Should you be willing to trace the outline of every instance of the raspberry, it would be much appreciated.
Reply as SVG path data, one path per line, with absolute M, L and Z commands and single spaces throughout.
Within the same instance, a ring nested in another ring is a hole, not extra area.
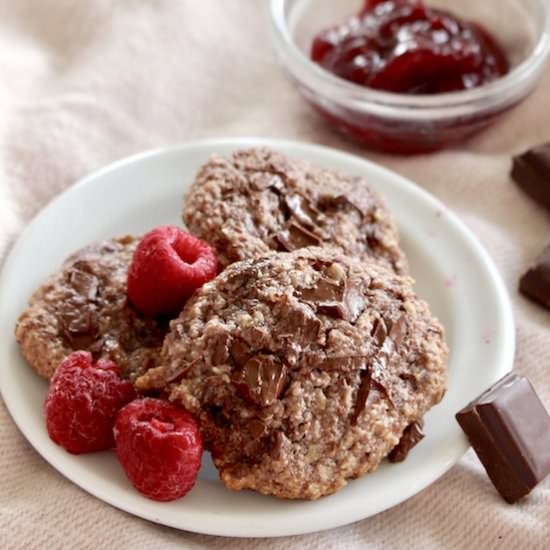
M 132 383 L 120 378 L 118 365 L 108 360 L 100 360 L 93 364 L 90 352 L 76 351 L 67 356 L 58 367 L 52 378 L 45 403 L 46 426 L 51 439 L 71 453 L 78 454 L 114 448 L 113 427 L 118 410 L 136 397 Z
M 218 261 L 213 251 L 208 244 L 174 226 L 161 226 L 147 233 L 136 248 L 128 273 L 128 298 L 140 310 L 148 315 L 167 314 L 177 314 L 194 291 L 208 281 L 215 277 L 218 271 Z
M 190 413 L 167 402 L 151 398 L 136 399 L 118 412 L 114 430 L 117 456 L 128 477 L 139 492 L 152 499 L 159 501 L 170 501 L 184 496 L 194 485 L 200 466 L 203 448 L 197 422 Z

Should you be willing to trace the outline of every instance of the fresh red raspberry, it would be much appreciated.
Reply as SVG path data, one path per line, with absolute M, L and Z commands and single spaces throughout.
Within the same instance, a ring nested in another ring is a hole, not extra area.
M 128 274 L 128 298 L 140 310 L 148 315 L 167 314 L 177 314 L 194 291 L 208 281 L 215 277 L 218 271 L 218 261 L 211 247 L 206 243 L 174 226 L 160 226 L 145 235 L 135 250 Z
M 190 413 L 167 402 L 151 398 L 136 399 L 118 412 L 114 430 L 117 456 L 128 477 L 139 492 L 152 499 L 159 501 L 170 501 L 184 496 L 193 486 L 200 468 L 203 446 L 197 422 Z
M 114 448 L 113 427 L 118 410 L 136 397 L 135 391 L 130 381 L 121 379 L 118 366 L 111 361 L 101 359 L 94 365 L 90 352 L 76 351 L 67 356 L 59 366 L 52 377 L 45 403 L 46 426 L 51 439 L 71 453 L 78 454 Z

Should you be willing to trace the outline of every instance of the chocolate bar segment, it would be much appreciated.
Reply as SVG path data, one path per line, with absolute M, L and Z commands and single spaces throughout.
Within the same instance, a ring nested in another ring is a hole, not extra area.
M 524 295 L 550 309 L 550 247 L 549 245 L 536 260 L 534 265 L 520 278 L 519 285 L 519 289 Z
M 513 503 L 525 496 L 550 473 L 550 417 L 527 378 L 510 373 L 456 414 L 456 418 L 469 440 L 497 490 L 507 502 Z
M 511 175 L 512 179 L 530 196 L 536 201 L 543 206 L 550 209 L 550 143 L 533 148 L 521 155 L 514 157 Z

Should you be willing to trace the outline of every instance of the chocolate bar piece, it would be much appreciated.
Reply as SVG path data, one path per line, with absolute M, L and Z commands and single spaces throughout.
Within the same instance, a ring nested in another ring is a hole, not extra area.
M 550 247 L 549 245 L 536 260 L 534 265 L 520 278 L 519 285 L 519 289 L 524 295 L 550 309 Z
M 469 440 L 497 490 L 507 502 L 513 503 L 526 495 L 550 473 L 550 417 L 528 380 L 524 377 L 510 373 L 456 414 L 456 418 Z
M 511 177 L 526 193 L 543 206 L 550 209 L 550 142 L 531 149 L 521 155 L 514 157 Z

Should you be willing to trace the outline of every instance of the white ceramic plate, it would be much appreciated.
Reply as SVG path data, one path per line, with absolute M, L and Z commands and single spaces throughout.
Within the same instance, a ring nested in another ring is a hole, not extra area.
M 116 163 L 78 182 L 41 212 L 18 240 L 5 264 L 0 281 L 0 389 L 17 426 L 36 449 L 58 471 L 91 494 L 123 510 L 155 522 L 195 532 L 231 536 L 282 536 L 326 529 L 357 521 L 396 505 L 428 486 L 461 458 L 468 446 L 454 418 L 454 412 L 511 369 L 514 350 L 513 318 L 507 294 L 492 261 L 470 231 L 437 200 L 407 180 L 379 166 L 350 155 L 314 145 L 252 138 L 201 142 L 137 155 Z M 442 402 L 426 416 L 426 438 L 412 451 L 405 462 L 393 465 L 384 463 L 376 472 L 351 483 L 337 494 L 314 502 L 284 501 L 250 492 L 230 492 L 222 486 L 207 456 L 196 485 L 187 497 L 172 503 L 156 503 L 141 496 L 131 486 L 112 452 L 75 457 L 48 440 L 41 408 L 48 385 L 23 362 L 13 335 L 14 324 L 30 295 L 48 274 L 56 270 L 67 255 L 91 241 L 129 232 L 140 233 L 160 224 L 179 224 L 182 192 L 211 153 L 228 153 L 238 147 L 267 144 L 291 156 L 302 158 L 346 173 L 363 175 L 383 196 L 398 221 L 419 294 L 430 302 L 432 310 L 445 325 L 450 350 L 448 391 Z

